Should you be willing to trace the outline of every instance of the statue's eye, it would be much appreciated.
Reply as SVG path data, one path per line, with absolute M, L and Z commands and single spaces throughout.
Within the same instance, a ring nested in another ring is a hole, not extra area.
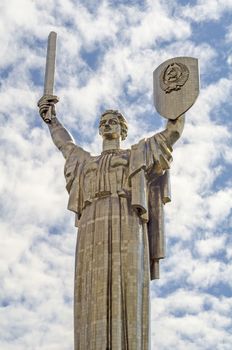
M 110 124 L 115 125 L 117 124 L 117 121 L 115 120 L 110 120 Z

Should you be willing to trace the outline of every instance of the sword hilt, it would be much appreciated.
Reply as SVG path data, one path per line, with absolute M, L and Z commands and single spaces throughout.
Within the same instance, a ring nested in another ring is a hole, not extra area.
M 45 105 L 48 104 L 52 104 L 50 105 L 49 105 L 47 111 L 42 114 L 41 115 L 41 116 L 46 123 L 51 123 L 52 117 L 56 115 L 55 110 L 54 104 L 55 105 L 58 101 L 59 103 L 59 99 L 57 96 L 51 95 L 53 96 L 47 96 L 45 95 L 41 97 L 41 98 L 38 102 L 38 107 L 42 108 L 41 107 L 41 103 L 43 103 L 44 105 L 43 101 L 47 101 L 45 103 Z
M 49 108 L 47 112 L 43 114 L 43 120 L 47 123 L 49 123 L 47 124 L 51 123 L 52 115 L 52 110 L 53 106 L 49 106 Z

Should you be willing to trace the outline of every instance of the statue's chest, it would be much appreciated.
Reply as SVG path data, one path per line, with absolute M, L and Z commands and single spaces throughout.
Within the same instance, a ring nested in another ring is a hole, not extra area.
M 83 177 L 84 189 L 91 197 L 100 192 L 113 193 L 120 191 L 124 187 L 126 186 L 128 176 L 129 164 L 129 158 L 130 154 L 129 151 L 122 151 L 117 154 L 105 153 L 100 156 L 96 157 L 92 157 L 84 166 L 83 173 Z
M 121 168 L 127 169 L 129 164 L 129 153 L 130 152 L 127 151 L 123 152 L 119 153 L 121 154 L 104 154 L 100 156 L 92 157 L 91 158 L 85 165 L 83 171 L 85 176 L 89 174 L 94 177 L 98 172 L 102 173 L 106 173 L 114 171 L 117 171 L 117 168 Z

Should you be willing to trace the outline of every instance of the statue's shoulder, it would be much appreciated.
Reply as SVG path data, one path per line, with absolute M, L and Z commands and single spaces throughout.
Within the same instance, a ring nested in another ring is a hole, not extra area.
M 132 145 L 131 147 L 131 151 L 133 151 L 140 150 L 144 148 L 146 143 L 146 139 L 144 138 L 140 140 L 137 142 L 138 143 Z
M 91 158 L 91 154 L 87 151 L 85 150 L 81 147 L 70 141 L 66 143 L 66 152 L 67 156 L 66 159 L 66 163 L 67 167 L 70 163 L 81 163 Z

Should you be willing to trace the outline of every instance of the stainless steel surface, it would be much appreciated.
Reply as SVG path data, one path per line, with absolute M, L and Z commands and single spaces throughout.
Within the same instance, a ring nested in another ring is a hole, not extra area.
M 45 74 L 44 87 L 44 95 L 53 95 L 54 82 L 55 70 L 56 50 L 56 47 L 57 33 L 51 31 L 48 37 L 47 51 L 46 64 Z M 52 113 L 52 106 L 50 106 L 44 117 L 45 122 L 49 123 L 51 121 Z
M 154 104 L 158 113 L 164 117 L 170 119 L 175 119 L 186 112 L 195 102 L 199 93 L 199 82 L 198 61 L 196 58 L 188 57 L 175 57 L 164 62 L 153 72 Z
M 150 350 L 150 280 L 159 278 L 159 261 L 165 257 L 164 205 L 171 200 L 169 173 L 172 160 L 172 146 L 179 138 L 183 132 L 185 117 L 178 107 L 185 109 L 185 101 L 180 103 L 175 98 L 181 90 L 183 100 L 194 68 L 189 67 L 189 60 L 180 61 L 172 72 L 172 63 L 166 62 L 156 70 L 154 84 L 164 95 L 156 99 L 157 106 L 169 119 L 164 130 L 138 142 L 129 149 L 120 149 L 121 141 L 127 137 L 127 122 L 119 111 L 109 110 L 102 114 L 99 124 L 99 134 L 103 137 L 102 152 L 99 156 L 93 156 L 75 143 L 74 139 L 55 116 L 55 103 L 59 101 L 55 95 L 45 95 L 38 102 L 41 117 L 52 106 L 53 114 L 48 125 L 53 142 L 62 153 L 65 159 L 65 170 L 66 188 L 69 194 L 68 209 L 74 212 L 78 229 L 75 268 L 74 307 L 74 328 L 75 350 L 100 350 L 104 349 L 121 350 Z M 170 113 L 170 106 L 165 107 L 166 96 L 172 96 L 174 112 Z M 187 101 L 188 109 L 197 95 L 197 78 L 195 77 L 196 90 Z M 51 86 L 51 79 L 47 73 L 47 87 Z

